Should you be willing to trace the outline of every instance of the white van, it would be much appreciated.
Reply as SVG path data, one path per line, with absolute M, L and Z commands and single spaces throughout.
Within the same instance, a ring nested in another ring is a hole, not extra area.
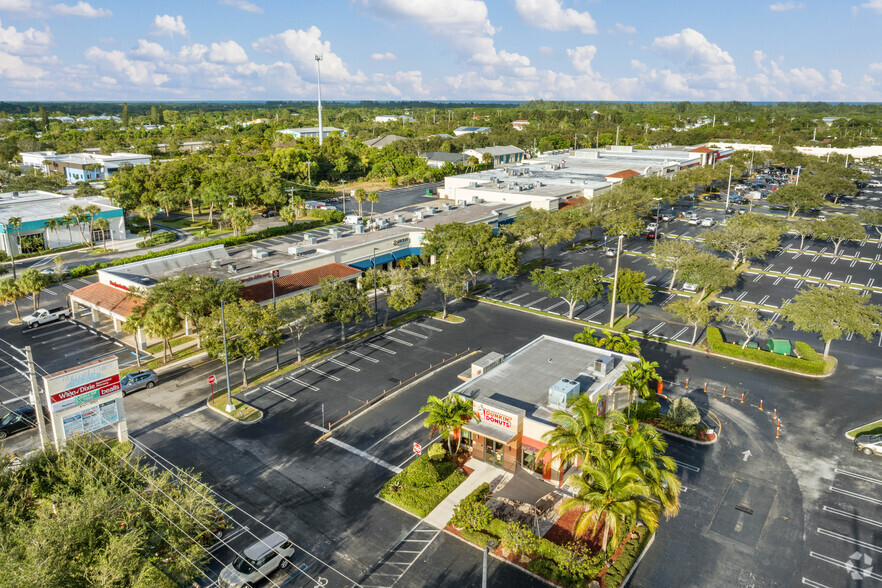
M 217 583 L 220 588 L 249 588 L 267 577 L 277 569 L 285 569 L 289 564 L 289 558 L 294 554 L 294 546 L 284 533 L 275 532 L 267 537 L 258 541 L 244 550 L 241 555 L 223 569 L 219 575 Z
M 363 217 L 356 215 L 347 215 L 344 219 L 344 224 L 355 225 L 363 223 Z

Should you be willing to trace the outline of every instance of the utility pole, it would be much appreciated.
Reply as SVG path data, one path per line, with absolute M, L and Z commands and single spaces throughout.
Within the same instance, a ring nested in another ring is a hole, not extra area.
M 617 291 L 617 286 L 619 265 L 620 257 L 624 235 L 619 235 L 618 240 L 615 269 L 614 280 L 611 304 L 611 313 L 609 327 L 612 328 L 614 323 L 615 315 L 615 307 Z
M 222 329 L 224 352 L 224 360 L 226 380 L 227 396 L 227 403 L 225 407 L 226 412 L 231 413 L 236 409 L 232 402 L 229 369 L 226 332 L 225 325 L 224 300 L 221 300 L 222 320 Z
M 375 321 L 375 327 L 379 326 L 378 325 L 378 313 L 377 290 L 377 269 L 375 260 L 376 256 L 377 248 L 373 248 L 372 256 L 373 278 L 373 288 L 374 290 L 373 295 L 374 299 Z
M 620 125 L 617 125 L 616 133 L 616 137 L 615 144 L 617 147 L 619 144 L 619 139 Z
M 725 211 L 728 211 L 729 207 L 730 198 L 731 190 L 732 175 L 733 165 L 730 165 L 727 193 L 726 205 L 725 206 Z
M 40 391 L 38 387 L 34 361 L 31 347 L 27 345 L 24 350 L 26 357 L 31 390 L 32 401 L 35 409 L 35 416 L 37 423 L 39 437 L 42 451 L 46 449 L 46 435 L 42 404 L 42 400 L 40 396 Z
M 276 277 L 279 273 L 279 270 L 272 270 L 271 274 L 272 292 L 273 309 L 275 313 L 277 308 L 276 305 L 275 282 Z M 279 346 L 275 346 L 276 364 L 276 371 L 280 370 L 280 355 Z
M 319 145 L 323 145 L 323 124 L 322 117 L 321 94 L 320 62 L 323 58 L 321 54 L 315 54 L 315 60 L 317 64 L 318 82 L 318 115 L 319 137 Z
M 345 180 L 340 180 L 342 187 L 342 192 L 343 210 L 342 212 L 345 218 L 346 212 L 346 199 L 345 184 Z
M 308 174 L 308 185 L 312 186 L 311 185 L 311 166 L 312 162 L 311 161 L 307 161 L 308 166 L 307 170 Z

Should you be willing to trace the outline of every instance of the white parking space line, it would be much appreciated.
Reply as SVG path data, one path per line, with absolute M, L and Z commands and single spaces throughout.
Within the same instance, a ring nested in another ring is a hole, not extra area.
M 778 277 L 773 283 L 773 285 L 777 285 L 782 281 L 783 277 Z
M 250 529 L 246 526 L 245 527 L 241 527 L 229 534 L 225 534 L 223 537 L 223 541 L 219 541 L 213 546 L 208 549 L 208 552 L 211 553 L 215 551 L 228 544 L 232 540 L 238 537 L 246 532 Z
M 523 306 L 525 306 L 529 308 L 534 308 L 535 305 L 543 301 L 547 300 L 547 297 L 543 297 L 541 298 L 533 301 L 533 302 L 522 305 Z
M 760 305 L 764 305 L 766 301 L 769 297 L 769 295 L 765 295 L 758 303 Z
M 368 342 L 366 345 L 373 348 L 384 352 L 388 354 L 392 354 L 393 355 L 397 353 L 396 351 L 387 349 L 381 346 Z
M 382 336 L 386 339 L 388 339 L 407 346 L 413 346 L 413 344 L 409 342 L 397 338 L 387 334 L 385 334 Z
M 833 472 L 843 475 L 855 478 L 865 482 L 868 482 L 879 485 L 882 485 L 882 480 L 875 478 L 870 477 L 859 473 L 852 472 L 838 468 L 835 468 Z
M 422 323 L 417 323 L 423 328 L 425 328 L 434 331 L 438 332 L 442 332 L 444 330 L 443 329 L 432 326 Z
M 652 335 L 659 329 L 667 323 L 661 322 L 647 332 L 648 335 Z
M 744 292 L 740 294 L 735 300 L 740 301 L 747 295 L 747 292 Z
M 673 461 L 679 466 L 696 473 L 700 472 L 701 468 L 696 466 L 679 461 L 675 459 Z
M 842 562 L 828 556 L 811 551 L 810 552 L 809 556 L 844 569 L 849 572 L 853 571 L 858 574 L 859 579 L 861 575 L 864 578 L 870 578 L 878 581 L 882 581 L 882 575 L 871 572 L 855 566 L 851 559 L 846 562 Z
M 379 363 L 379 360 L 376 359 L 363 354 L 356 351 L 351 350 L 347 350 L 346 352 L 362 359 L 364 359 L 373 363 Z
M 29 401 L 29 395 L 21 395 L 23 396 L 18 396 L 2 401 L 2 404 L 9 404 L 17 402 L 25 401 L 25 400 Z
M 319 391 L 319 388 L 315 386 L 309 384 L 292 376 L 286 376 L 286 380 L 287 379 L 313 391 Z
M 416 419 L 422 416 L 422 413 L 417 413 L 416 415 L 394 429 L 368 447 L 365 451 L 369 451 L 377 445 Z
M 333 437 L 328 437 L 327 442 L 337 446 L 389 470 L 396 474 L 402 472 L 401 468 L 390 464 L 359 449 L 341 441 Z M 305 424 L 324 433 L 327 430 L 317 425 L 315 425 L 307 421 Z
M 543 310 L 546 312 L 549 312 L 558 307 L 566 303 L 566 302 L 562 300 L 557 303 Z
M 528 293 L 524 293 L 508 300 L 505 302 L 512 303 L 517 300 L 527 296 L 530 294 Z
M 335 358 L 328 358 L 327 361 L 335 364 L 355 372 L 361 372 L 360 368 L 355 367 L 338 360 Z
M 816 532 L 819 534 L 862 547 L 866 549 L 882 553 L 882 547 L 878 547 L 872 544 L 838 533 L 818 527 Z
M 829 280 L 832 275 L 832 272 L 828 272 L 824 278 L 824 280 Z M 807 273 L 806 275 L 808 275 Z
M 672 339 L 677 340 L 679 340 L 680 335 L 681 336 L 688 331 L 688 327 L 684 327 L 678 332 L 674 335 L 673 334 Z
M 589 321 L 593 319 L 604 311 L 604 309 L 601 309 L 592 314 L 593 315 L 588 316 L 586 320 L 590 320 Z
M 882 521 L 878 521 L 871 519 L 849 512 L 838 509 L 834 507 L 823 506 L 822 510 L 826 512 L 846 517 L 863 523 L 882 528 Z
M 825 585 L 803 577 L 802 580 L 802 584 L 810 587 L 811 588 L 831 588 Z
M 811 272 L 811 270 L 809 269 L 805 271 L 803 275 L 805 277 L 809 277 Z
M 796 289 L 797 289 L 805 282 L 802 280 L 798 280 L 794 285 L 793 287 Z
M 831 486 L 829 486 L 830 491 L 845 495 L 851 497 L 866 501 L 878 505 L 882 505 L 882 500 L 875 498 L 870 497 L 854 492 Z
M 426 339 L 428 338 L 428 336 L 417 333 L 407 330 L 403 328 L 399 328 L 398 331 L 414 336 L 419 338 Z
M 761 274 L 757 274 L 757 275 L 753 280 L 754 283 L 759 281 L 762 279 L 763 275 Z
M 244 395 L 248 396 L 262 389 L 266 391 L 276 395 L 292 403 L 296 402 L 297 400 L 267 385 L 265 385 L 260 388 L 256 388 L 251 390 Z
M 340 378 L 331 374 L 325 372 L 319 369 L 312 366 L 307 366 L 306 369 L 312 372 L 320 375 L 329 379 L 333 381 L 340 381 Z

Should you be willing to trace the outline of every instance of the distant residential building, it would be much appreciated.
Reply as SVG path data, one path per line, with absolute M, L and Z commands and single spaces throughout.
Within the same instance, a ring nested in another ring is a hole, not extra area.
M 476 133 L 488 133 L 492 130 L 490 127 L 485 127 L 463 126 L 464 127 L 459 127 L 453 130 L 454 135 L 457 137 L 467 134 Z
M 145 165 L 150 163 L 151 159 L 150 155 L 119 152 L 103 155 L 99 153 L 86 152 L 70 154 L 58 154 L 54 151 L 21 152 L 23 169 L 39 169 L 44 173 L 63 173 L 69 182 L 74 183 L 82 181 L 90 181 L 111 179 L 122 165 Z
M 395 142 L 400 140 L 407 139 L 407 137 L 392 134 L 378 137 L 374 139 L 370 139 L 362 142 L 363 144 L 369 147 L 376 148 L 382 148 Z
M 521 149 L 511 145 L 506 146 L 500 146 L 488 147 L 464 150 L 464 154 L 468 156 L 473 156 L 483 163 L 484 154 L 489 154 L 492 158 L 494 166 L 519 163 L 525 158 L 525 152 Z
M 266 118 L 259 118 L 241 123 L 241 125 L 246 127 L 255 124 L 265 124 L 269 122 L 270 121 Z
M 446 163 L 450 163 L 454 165 L 459 164 L 467 163 L 468 159 L 467 155 L 459 153 L 452 153 L 440 151 L 422 153 L 418 156 L 426 161 L 428 166 L 434 168 L 442 168 Z
M 374 122 L 384 123 L 389 122 L 414 122 L 414 117 L 406 115 L 379 115 L 374 117 Z
M 116 116 L 108 115 L 91 115 L 93 116 L 78 117 L 77 121 L 89 121 L 106 120 L 110 120 L 114 122 L 121 122 L 121 118 Z
M 211 143 L 207 141 L 193 141 L 191 142 L 183 142 L 178 145 L 177 150 L 181 152 L 196 152 L 204 149 L 208 149 L 212 147 Z M 157 145 L 157 151 L 161 153 L 168 153 L 168 143 L 161 143 Z
M 490 117 L 489 115 L 474 115 L 471 120 L 482 120 L 489 121 Z
M 531 123 L 527 120 L 516 120 L 511 123 L 514 130 L 522 131 L 525 127 L 529 125 Z
M 315 138 L 319 137 L 319 127 L 305 127 L 303 128 L 293 128 L 278 130 L 277 133 L 286 134 L 290 135 L 297 139 L 310 137 Z M 322 132 L 322 138 L 327 138 L 333 133 L 339 133 L 340 136 L 346 136 L 346 130 L 334 127 L 323 127 Z

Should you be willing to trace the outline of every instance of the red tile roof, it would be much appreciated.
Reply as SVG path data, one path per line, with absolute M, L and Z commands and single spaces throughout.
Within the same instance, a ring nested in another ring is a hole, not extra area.
M 588 199 L 584 197 L 577 197 L 561 202 L 558 210 L 564 210 L 572 208 L 576 208 L 584 205 L 587 203 Z
M 94 283 L 71 292 L 70 296 L 91 304 L 122 317 L 126 317 L 133 311 L 134 307 L 143 302 L 145 299 L 138 297 L 129 297 L 126 292 L 114 287 L 100 283 Z
M 326 265 L 280 277 L 275 280 L 275 289 L 276 297 L 280 297 L 308 288 L 317 286 L 326 277 L 341 278 L 348 278 L 360 274 L 361 271 L 340 263 L 332 263 Z M 266 281 L 247 286 L 242 289 L 242 298 L 258 302 L 266 301 L 272 299 L 272 281 Z
M 640 175 L 639 172 L 629 169 L 623 170 L 606 176 L 606 178 L 610 178 L 619 179 L 617 178 L 625 179 L 636 176 Z
M 717 150 L 709 148 L 705 146 L 701 146 L 694 149 L 690 150 L 691 153 L 710 153 L 717 152 Z

